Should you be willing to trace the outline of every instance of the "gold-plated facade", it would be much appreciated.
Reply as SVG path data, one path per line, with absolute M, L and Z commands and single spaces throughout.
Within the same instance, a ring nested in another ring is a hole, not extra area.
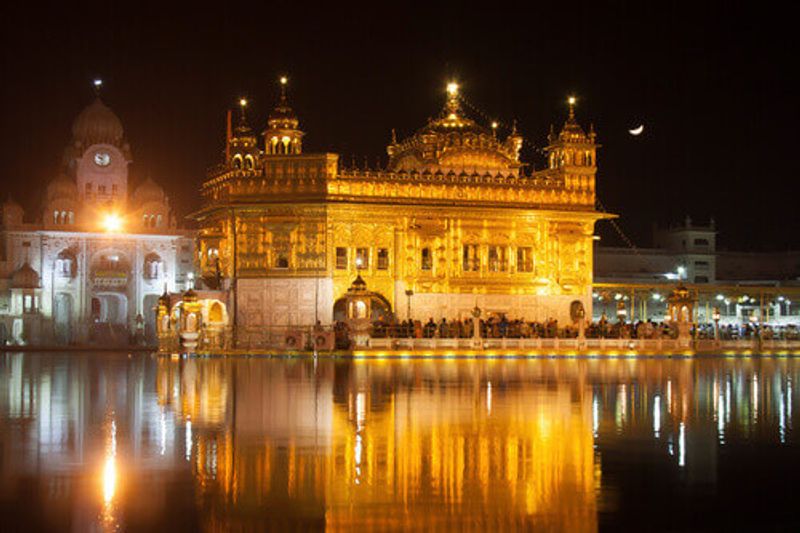
M 290 107 L 284 90 L 264 132 L 264 150 L 253 150 L 254 138 L 244 123 L 229 134 L 226 162 L 211 170 L 202 190 L 205 207 L 194 215 L 200 226 L 200 266 L 206 281 L 235 292 L 237 322 L 243 325 L 300 325 L 340 318 L 342 296 L 359 273 L 371 290 L 385 297 L 385 306 L 374 309 L 376 315 L 393 313 L 397 318 L 464 317 L 477 304 L 491 312 L 530 319 L 568 318 L 570 302 L 577 299 L 591 307 L 592 243 L 595 222 L 605 216 L 595 210 L 596 141 L 594 132 L 585 133 L 576 121 L 573 106 L 560 133 L 550 132 L 547 169 L 526 173 L 519 155 L 523 140 L 514 127 L 504 140 L 465 115 L 457 89 L 450 87 L 443 113 L 409 138 L 398 141 L 393 132 L 387 167 L 380 170 L 343 169 L 337 153 L 303 154 L 298 119 Z

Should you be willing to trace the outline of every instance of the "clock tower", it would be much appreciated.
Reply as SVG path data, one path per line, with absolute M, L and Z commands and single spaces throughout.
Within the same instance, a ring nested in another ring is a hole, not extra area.
M 80 201 L 86 205 L 93 204 L 96 208 L 109 207 L 125 207 L 128 198 L 128 166 L 131 162 L 130 147 L 124 139 L 123 127 L 118 117 L 97 97 L 94 102 L 84 109 L 75 120 L 72 127 L 73 141 L 67 152 L 67 166 L 75 177 Z

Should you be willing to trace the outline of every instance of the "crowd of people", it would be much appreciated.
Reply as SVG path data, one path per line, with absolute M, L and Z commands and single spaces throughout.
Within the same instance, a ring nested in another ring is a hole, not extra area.
M 405 338 L 428 339 L 436 338 L 457 339 L 473 338 L 475 331 L 474 318 L 454 319 L 441 318 L 437 321 L 431 317 L 427 321 L 413 320 L 392 321 L 381 318 L 373 322 L 370 334 L 371 338 Z M 478 319 L 479 336 L 485 339 L 578 338 L 579 328 L 573 324 L 563 325 L 553 318 L 543 321 L 530 321 L 523 318 L 509 319 L 504 315 Z M 631 322 L 611 321 L 604 316 L 597 320 L 585 323 L 584 334 L 587 339 L 675 339 L 678 335 L 677 327 L 668 321 L 660 322 L 652 320 Z M 718 339 L 723 340 L 746 340 L 760 338 L 764 340 L 800 340 L 800 330 L 795 326 L 776 326 L 752 324 L 729 325 L 719 325 Z M 697 339 L 715 339 L 715 325 L 703 323 L 691 326 L 690 335 Z M 344 321 L 335 324 L 337 346 L 349 343 L 349 330 Z
M 442 318 L 436 322 L 432 317 L 425 322 L 418 320 L 405 320 L 398 322 L 393 322 L 382 319 L 373 322 L 371 336 L 377 338 L 470 338 L 474 336 L 474 319 L 450 319 Z M 509 320 L 504 314 L 479 320 L 480 338 L 575 338 L 580 334 L 576 325 L 561 325 L 555 318 L 544 321 L 527 321 L 523 318 Z M 599 320 L 587 322 L 584 333 L 586 338 L 663 339 L 676 338 L 678 333 L 674 324 L 650 320 L 631 322 L 611 321 L 602 316 Z M 769 339 L 799 339 L 800 335 L 797 328 L 793 326 L 783 326 L 779 327 L 744 324 L 742 325 L 722 325 L 719 329 L 719 340 L 737 340 L 758 338 Z M 714 324 L 699 324 L 691 328 L 691 336 L 700 339 L 715 339 Z
M 475 323 L 472 318 L 447 320 L 445 317 L 436 322 L 432 317 L 426 322 L 415 320 L 406 320 L 399 322 L 392 322 L 380 319 L 372 323 L 372 338 L 470 338 L 474 336 Z M 544 321 L 528 321 L 523 318 L 509 320 L 504 314 L 479 320 L 480 338 L 576 338 L 579 334 L 578 327 L 572 324 L 562 326 L 558 320 L 552 318 Z M 649 339 L 674 338 L 678 332 L 667 323 L 658 323 L 651 321 L 641 321 L 634 323 L 613 322 L 603 318 L 586 325 L 584 333 L 587 338 L 645 338 Z

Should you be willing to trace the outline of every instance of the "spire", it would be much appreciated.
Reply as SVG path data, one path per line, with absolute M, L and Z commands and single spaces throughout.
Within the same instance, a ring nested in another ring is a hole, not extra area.
M 264 133 L 266 146 L 265 152 L 269 155 L 295 155 L 302 153 L 302 146 L 301 142 L 303 133 L 299 128 L 299 120 L 288 103 L 287 92 L 288 79 L 285 75 L 279 77 L 280 97 L 278 103 L 268 117 L 268 126 Z
M 446 88 L 447 92 L 447 100 L 445 110 L 446 110 L 447 118 L 452 120 L 457 119 L 460 113 L 459 86 L 457 82 L 453 81 L 448 83 Z
M 92 81 L 95 95 L 99 99 L 100 95 L 103 83 L 103 79 L 97 78 Z
M 246 109 L 248 102 L 246 98 L 242 97 L 239 101 L 240 111 L 240 118 L 239 122 L 240 124 L 240 128 L 247 128 L 246 117 Z
M 583 136 L 585 135 L 583 130 L 576 120 L 575 110 L 577 99 L 574 95 L 568 96 L 567 102 L 569 107 L 568 116 L 560 133 L 560 136 Z
M 281 76 L 279 79 L 281 93 L 280 100 L 280 105 L 287 105 L 286 89 L 288 82 L 288 78 L 285 76 Z

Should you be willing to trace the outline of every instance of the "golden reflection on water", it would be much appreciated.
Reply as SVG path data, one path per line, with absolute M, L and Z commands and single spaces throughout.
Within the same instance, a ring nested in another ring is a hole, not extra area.
M 600 474 L 593 447 L 591 390 L 580 382 L 542 380 L 536 372 L 529 377 L 524 364 L 498 366 L 487 362 L 402 364 L 374 367 L 364 364 L 320 365 L 316 371 L 308 364 L 259 361 L 192 360 L 163 360 L 158 365 L 159 401 L 166 406 L 181 406 L 181 415 L 193 419 L 198 450 L 193 464 L 198 485 L 214 493 L 225 508 L 230 505 L 273 508 L 290 503 L 295 513 L 317 513 L 320 522 L 332 529 L 424 528 L 429 529 L 520 527 L 556 527 L 577 531 L 597 529 L 595 496 Z M 214 449 L 213 461 L 204 455 Z
M 733 438 L 790 443 L 793 430 L 793 382 L 800 378 L 799 365 L 790 359 L 602 359 L 338 361 L 200 358 L 35 358 L 18 353 L 0 360 L 0 502 L 15 498 L 15 481 L 34 475 L 51 486 L 36 503 L 56 516 L 69 516 L 74 529 L 95 528 L 93 518 L 76 514 L 74 500 L 83 497 L 76 479 L 88 471 L 97 473 L 92 496 L 100 517 L 99 527 L 109 530 L 135 525 L 140 529 L 165 528 L 169 516 L 186 529 L 228 530 L 232 529 L 429 530 L 598 530 L 600 515 L 620 509 L 620 476 L 606 476 L 605 451 L 626 454 L 645 442 L 649 460 L 669 466 L 686 483 L 716 483 L 719 450 Z

